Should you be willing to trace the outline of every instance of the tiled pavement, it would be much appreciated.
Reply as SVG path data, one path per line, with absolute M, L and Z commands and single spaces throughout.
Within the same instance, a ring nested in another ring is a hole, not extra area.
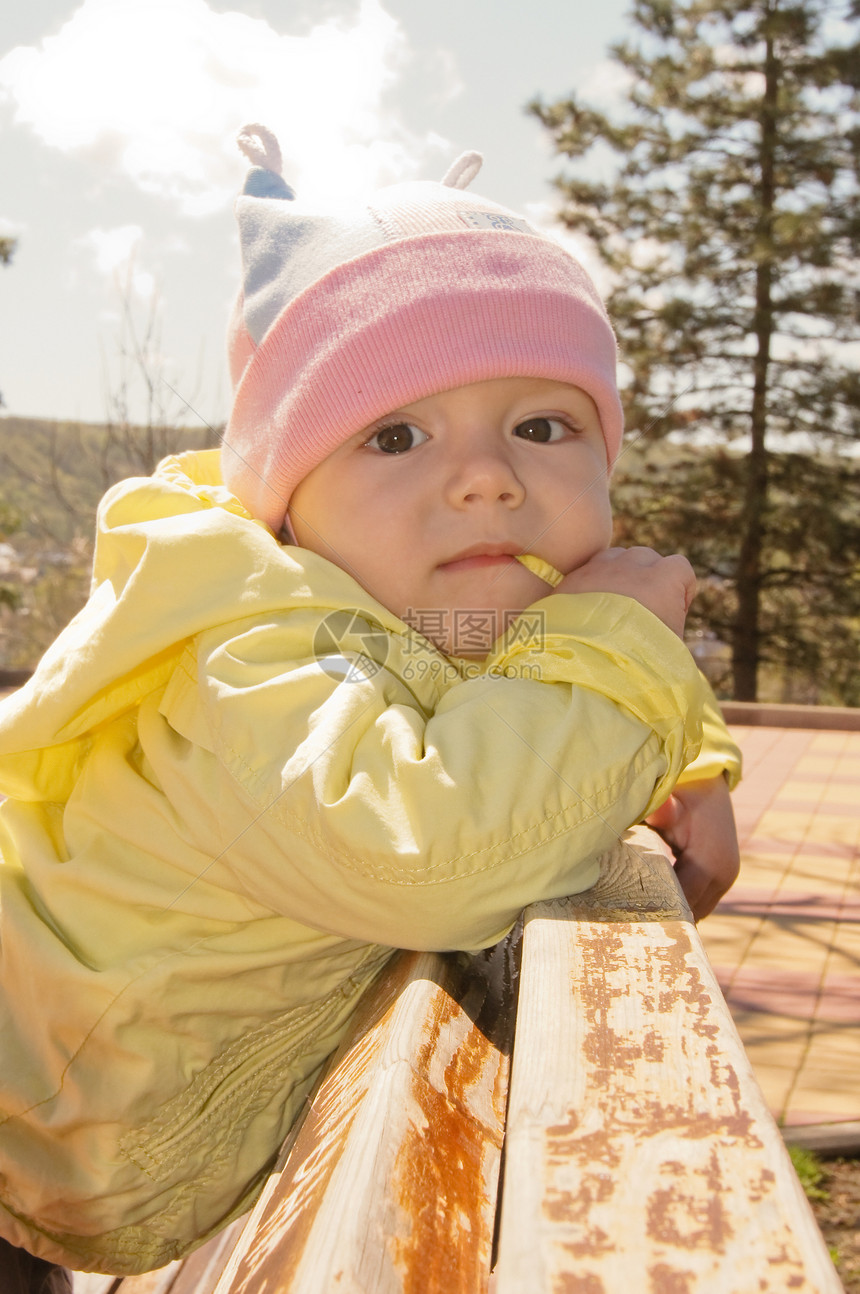
M 743 858 L 740 880 L 699 929 L 769 1106 L 791 1140 L 790 1129 L 844 1134 L 846 1144 L 858 1141 L 860 1122 L 860 732 L 751 727 L 731 727 L 745 755 L 745 778 L 733 795 Z

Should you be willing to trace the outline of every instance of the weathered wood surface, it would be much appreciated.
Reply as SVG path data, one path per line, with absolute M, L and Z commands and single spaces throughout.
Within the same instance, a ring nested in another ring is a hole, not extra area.
M 318 1091 L 282 1167 L 273 1175 L 217 1287 L 217 1294 L 326 1294 L 335 1289 L 346 1294 L 477 1294 L 487 1288 L 496 1209 L 515 997 L 513 983 L 514 939 L 476 957 L 399 954 L 371 995 Z
M 248 1220 L 248 1215 L 236 1221 L 202 1247 L 186 1258 L 174 1283 L 170 1288 L 169 1294 L 211 1294 L 224 1271 Z M 118 1294 L 128 1294 L 124 1287 Z
M 181 1261 L 176 1261 L 159 1270 L 131 1277 L 120 1277 L 88 1273 L 73 1273 L 73 1294 L 173 1294 L 174 1287 L 183 1265 Z
M 647 833 L 610 855 L 600 884 L 583 896 L 529 907 L 525 917 L 519 1004 L 505 1146 L 505 1180 L 495 1294 L 535 1294 L 539 1291 L 590 1294 L 802 1294 L 840 1294 L 842 1287 L 755 1079 L 670 866 Z
M 517 938 L 477 958 L 401 953 L 372 987 L 248 1223 L 211 1242 L 179 1266 L 85 1294 L 456 1294 L 689 1294 L 841 1294 L 842 1289 L 774 1123 L 765 1105 L 663 848 L 653 834 L 644 831 L 606 857 L 601 882 L 586 894 L 526 910 L 519 1005 L 516 1000 Z M 505 1158 L 496 1272 L 490 1276 L 502 1136 Z M 516 1032 L 507 1121 L 504 1117 L 514 1012 Z
M 73 1276 L 73 1294 L 113 1294 L 117 1287 L 121 1288 L 119 1278 L 100 1274 L 75 1272 Z

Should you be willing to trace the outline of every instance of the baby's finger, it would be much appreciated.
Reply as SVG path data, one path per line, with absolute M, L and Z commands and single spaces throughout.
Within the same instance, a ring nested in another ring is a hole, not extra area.
M 716 906 L 724 891 L 719 885 L 714 883 L 713 878 L 692 859 L 688 859 L 681 855 L 676 860 L 675 871 L 686 899 L 691 909 L 694 919 L 698 922 L 711 913 Z
M 697 578 L 693 569 L 687 558 L 679 554 L 675 554 L 663 559 L 667 565 L 671 565 L 673 573 L 680 581 L 683 587 L 685 599 L 685 613 L 689 608 L 697 592 Z

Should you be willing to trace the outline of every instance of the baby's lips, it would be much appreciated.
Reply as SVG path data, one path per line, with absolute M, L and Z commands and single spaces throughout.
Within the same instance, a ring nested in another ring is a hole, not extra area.
M 530 553 L 516 555 L 516 559 L 539 578 L 554 587 L 558 585 L 564 577 L 563 573 L 559 571 L 548 562 Z

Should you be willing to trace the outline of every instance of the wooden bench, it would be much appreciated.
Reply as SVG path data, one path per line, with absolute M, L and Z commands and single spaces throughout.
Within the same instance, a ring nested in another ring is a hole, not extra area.
M 253 1213 L 180 1263 L 138 1278 L 76 1277 L 75 1294 L 518 1294 L 839 1294 L 842 1289 L 776 1126 L 765 1105 L 663 848 L 654 835 L 639 829 L 604 859 L 602 880 L 587 894 L 528 908 L 519 928 L 499 946 L 479 956 L 399 953 L 367 994 L 349 1036 L 329 1065 Z

